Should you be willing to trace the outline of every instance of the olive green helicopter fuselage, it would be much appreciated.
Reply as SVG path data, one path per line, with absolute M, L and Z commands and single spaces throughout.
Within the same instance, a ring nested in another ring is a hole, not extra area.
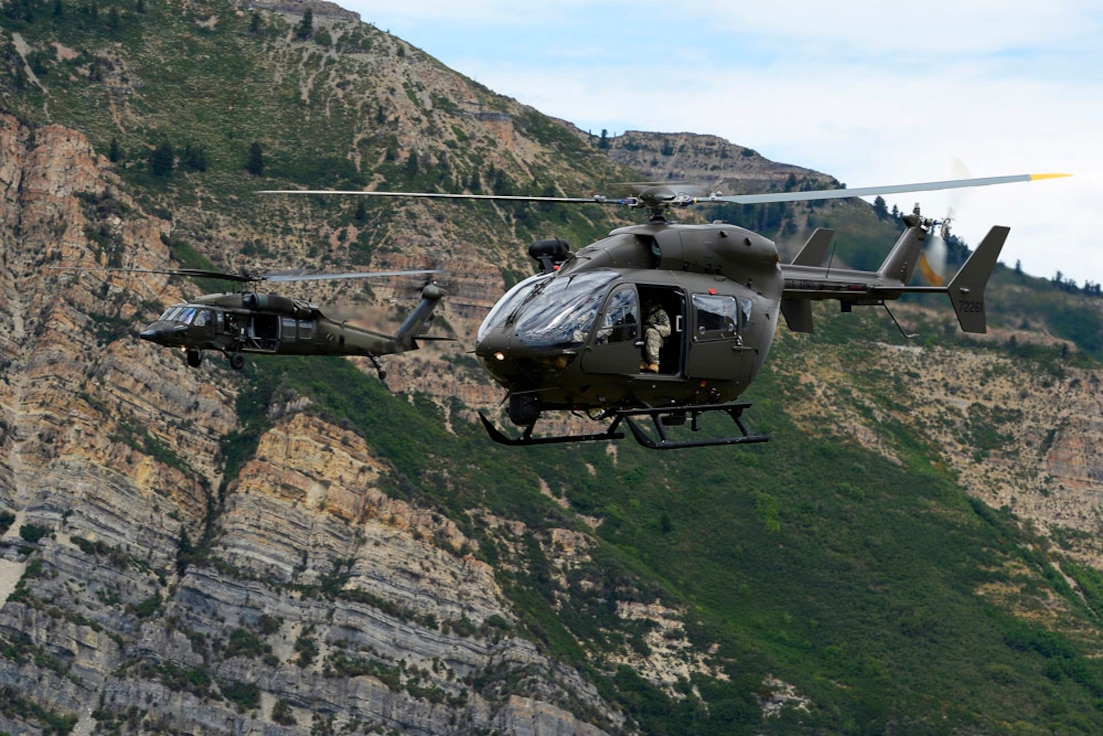
M 593 418 L 627 419 L 638 440 L 655 447 L 754 442 L 766 439 L 746 432 L 738 418 L 747 404 L 732 403 L 748 388 L 763 365 L 781 319 L 794 331 L 812 332 L 811 300 L 837 299 L 845 312 L 857 305 L 881 305 L 908 292 L 947 292 L 965 331 L 985 332 L 984 287 L 1009 230 L 995 226 L 960 272 L 944 287 L 908 285 L 934 222 L 915 214 L 905 217 L 907 228 L 876 272 L 822 266 L 834 233 L 817 229 L 791 264 L 782 264 L 775 242 L 747 229 L 730 224 L 682 225 L 662 221 L 616 229 L 607 237 L 568 256 L 560 245 L 560 263 L 514 286 L 493 308 L 478 331 L 475 352 L 490 375 L 508 391 L 510 420 L 525 431 L 519 441 L 507 437 L 483 419 L 496 441 L 519 444 L 605 438 L 609 434 L 539 438 L 530 431 L 544 411 L 582 412 Z M 726 411 L 740 427 L 741 435 L 688 443 L 669 441 L 662 428 L 705 413 Z M 657 367 L 645 357 L 646 316 L 656 304 L 669 316 L 670 334 L 663 339 Z M 629 418 L 641 415 L 652 417 L 662 434 L 660 441 L 645 440 Z M 547 242 L 537 242 L 534 250 L 547 249 Z

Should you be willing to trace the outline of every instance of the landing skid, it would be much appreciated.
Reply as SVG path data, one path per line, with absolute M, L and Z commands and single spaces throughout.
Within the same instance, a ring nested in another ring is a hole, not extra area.
M 767 442 L 769 437 L 762 435 L 752 435 L 741 420 L 742 411 L 752 406 L 748 403 L 737 402 L 724 404 L 686 405 L 661 407 L 644 407 L 617 410 L 612 414 L 613 420 L 604 432 L 590 434 L 532 437 L 535 424 L 527 426 L 519 438 L 508 437 L 499 430 L 480 412 L 479 416 L 491 439 L 501 444 L 519 446 L 622 439 L 626 434 L 618 429 L 622 422 L 626 423 L 635 439 L 644 447 L 657 450 L 759 443 Z M 739 431 L 739 435 L 698 440 L 675 441 L 670 438 L 668 428 L 674 426 L 683 426 L 689 419 L 691 432 L 700 431 L 699 419 L 702 415 L 713 412 L 726 413 L 734 422 Z M 649 417 L 654 427 L 654 434 L 643 430 L 633 418 Z
M 644 408 L 618 411 L 618 415 L 624 418 L 637 441 L 647 448 L 660 450 L 684 448 L 764 443 L 770 440 L 767 435 L 752 435 L 741 420 L 742 411 L 748 408 L 752 405 L 743 401 L 723 404 L 689 405 L 673 408 Z M 684 425 L 688 418 L 690 425 L 690 430 L 694 432 L 700 431 L 699 421 L 700 415 L 713 412 L 727 413 L 741 433 L 737 436 L 721 437 L 699 440 L 677 441 L 671 440 L 667 431 L 668 426 Z M 657 439 L 643 430 L 631 417 L 649 416 L 655 429 Z

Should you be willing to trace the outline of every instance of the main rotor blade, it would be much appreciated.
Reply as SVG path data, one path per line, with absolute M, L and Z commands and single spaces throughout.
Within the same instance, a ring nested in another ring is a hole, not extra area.
M 256 277 L 261 280 L 272 282 L 315 281 L 326 280 L 349 279 L 387 277 L 393 277 L 409 275 L 437 274 L 443 272 L 439 270 L 426 269 L 424 270 L 413 270 L 378 272 L 345 273 L 333 274 L 270 274 Z
M 250 274 L 234 274 L 208 269 L 193 268 L 171 269 L 150 269 L 115 267 L 84 266 L 50 266 L 54 270 L 131 273 L 157 274 L 173 276 L 197 278 L 208 278 L 240 282 L 245 283 L 257 281 L 261 278 Z
M 1000 184 L 1066 177 L 1072 175 L 1060 173 L 1049 173 L 1045 174 L 1029 174 L 948 180 L 931 182 L 859 188 L 855 189 L 840 189 L 741 195 L 724 195 L 699 199 L 700 202 L 716 201 L 743 204 L 755 204 L 781 202 L 810 201 L 900 193 L 930 191 L 957 188 L 976 187 Z
M 324 195 L 351 195 L 358 196 L 460 199 L 513 201 L 529 202 L 623 204 L 623 200 L 611 200 L 597 194 L 592 197 L 564 197 L 505 195 L 488 195 L 457 193 L 403 192 L 347 190 L 260 190 L 257 194 Z
M 329 274 L 279 273 L 265 274 L 243 273 L 235 274 L 206 269 L 193 268 L 171 269 L 151 269 L 112 267 L 79 267 L 51 266 L 55 270 L 134 273 L 158 274 L 181 277 L 200 278 L 209 278 L 242 283 L 311 281 L 364 278 L 389 277 L 412 275 L 437 274 L 442 271 L 433 269 Z

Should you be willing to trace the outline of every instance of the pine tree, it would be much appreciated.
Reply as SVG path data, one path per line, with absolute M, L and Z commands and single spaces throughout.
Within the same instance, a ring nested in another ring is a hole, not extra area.
M 150 173 L 154 176 L 164 178 L 171 176 L 175 167 L 175 155 L 173 147 L 166 138 L 162 143 L 158 145 L 150 155 L 149 163 L 150 169 Z
M 194 171 L 205 172 L 208 166 L 204 147 L 200 145 L 193 145 L 188 142 L 181 157 L 181 163 Z
M 311 8 L 307 7 L 304 12 L 303 19 L 296 28 L 295 36 L 300 40 L 304 40 L 310 37 L 313 33 L 313 13 Z
M 254 141 L 250 146 L 248 158 L 245 169 L 254 176 L 262 176 L 264 167 L 263 153 L 259 142 Z
M 874 209 L 877 217 L 882 220 L 886 219 L 889 215 L 884 198 L 880 196 L 876 196 L 874 202 Z

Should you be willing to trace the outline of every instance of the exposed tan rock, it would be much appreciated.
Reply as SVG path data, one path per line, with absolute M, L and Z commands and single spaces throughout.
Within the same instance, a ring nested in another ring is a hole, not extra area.
M 106 256 L 87 239 L 91 231 L 110 240 L 116 261 L 144 269 L 172 266 L 161 236 L 168 224 L 143 214 L 81 134 L 54 125 L 32 132 L 0 114 L 0 243 L 3 247 L 0 359 L 0 507 L 18 512 L 0 561 L 0 638 L 22 631 L 37 656 L 5 663 L 4 680 L 35 688 L 25 694 L 53 712 L 77 716 L 76 733 L 93 733 L 97 722 L 140 707 L 146 729 L 235 734 L 272 727 L 272 707 L 284 702 L 305 734 L 318 714 L 331 713 L 336 726 L 431 734 L 452 730 L 542 734 L 603 733 L 624 721 L 578 672 L 548 660 L 533 644 L 511 632 L 515 617 L 489 566 L 471 554 L 479 546 L 442 515 L 386 495 L 393 471 L 356 435 L 305 413 L 310 403 L 292 398 L 281 406 L 236 481 L 220 489 L 226 436 L 239 428 L 235 408 L 240 376 L 220 368 L 188 369 L 178 355 L 138 342 L 131 332 L 149 316 L 147 303 L 181 300 L 180 287 L 160 277 L 138 279 L 115 273 L 55 270 L 53 266 L 99 266 Z M 397 371 L 397 384 L 416 388 L 453 386 L 453 395 L 479 403 L 481 388 L 459 390 L 465 381 L 430 348 L 426 361 Z M 255 683 L 260 709 L 239 710 L 223 698 L 238 683 Z M 47 536 L 29 547 L 16 538 L 25 524 L 43 528 Z M 522 684 L 479 691 L 475 678 L 505 682 L 513 671 Z M 188 553 L 202 542 L 208 564 L 196 564 Z M 255 636 L 244 651 L 233 650 L 243 631 Z M 587 722 L 571 711 L 580 702 L 591 715 Z

